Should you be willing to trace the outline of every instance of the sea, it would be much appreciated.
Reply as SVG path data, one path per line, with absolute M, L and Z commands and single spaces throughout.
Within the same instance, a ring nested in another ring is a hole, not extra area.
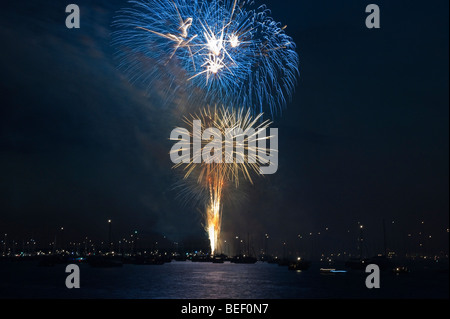
M 413 268 L 410 273 L 396 274 L 390 271 L 383 271 L 380 275 L 380 288 L 367 289 L 366 280 L 368 274 L 363 271 L 352 270 L 342 273 L 324 273 L 320 271 L 321 265 L 313 263 L 308 270 L 300 271 L 289 270 L 284 266 L 260 262 L 253 264 L 237 264 L 226 262 L 222 264 L 174 261 L 160 265 L 143 265 L 125 264 L 121 267 L 113 268 L 95 268 L 83 263 L 79 264 L 80 274 L 80 288 L 67 289 L 66 284 L 66 264 L 59 264 L 49 267 L 41 267 L 32 261 L 24 262 L 0 262 L 0 299 L 189 299 L 405 299 L 449 299 L 449 275 L 448 268 L 422 266 Z

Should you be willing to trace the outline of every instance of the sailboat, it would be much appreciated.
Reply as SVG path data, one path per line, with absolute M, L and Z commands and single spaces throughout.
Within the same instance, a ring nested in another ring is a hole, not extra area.
M 249 236 L 248 234 L 247 247 L 247 254 L 243 254 L 241 253 L 236 256 L 234 256 L 231 260 L 232 263 L 243 264 L 254 264 L 257 262 L 257 258 L 250 255 Z
M 384 270 L 391 266 L 391 261 L 387 257 L 386 234 L 385 227 L 385 223 L 383 219 L 383 224 L 384 246 L 384 255 L 379 255 L 369 258 L 363 258 L 362 246 L 363 240 L 363 227 L 364 226 L 360 225 L 360 236 L 358 240 L 359 244 L 359 258 L 351 258 L 345 262 L 345 267 L 355 270 L 365 270 L 368 265 L 373 264 L 378 265 L 381 270 Z
M 292 262 L 288 265 L 288 269 L 291 270 L 300 270 L 298 271 L 308 270 L 310 266 L 310 262 L 299 257 L 296 262 Z

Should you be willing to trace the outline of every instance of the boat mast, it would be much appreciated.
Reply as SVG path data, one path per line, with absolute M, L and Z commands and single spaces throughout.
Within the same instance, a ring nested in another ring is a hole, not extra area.
M 363 259 L 363 227 L 364 229 L 363 225 L 360 225 L 360 229 L 359 244 L 359 251 L 360 259 Z
M 247 256 L 250 256 L 250 252 L 249 237 L 249 231 L 247 234 Z
M 387 249 L 386 234 L 385 219 L 382 220 L 383 224 L 383 233 L 384 249 L 384 256 L 387 257 Z

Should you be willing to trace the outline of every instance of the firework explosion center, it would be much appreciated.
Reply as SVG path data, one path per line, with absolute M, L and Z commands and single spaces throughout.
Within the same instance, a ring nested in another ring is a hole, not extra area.
M 242 164 L 246 163 L 255 164 L 259 161 L 260 167 L 260 174 L 265 175 L 275 174 L 278 169 L 278 128 L 246 128 L 245 131 L 241 128 L 237 127 L 221 129 L 212 127 L 203 129 L 201 120 L 193 120 L 193 131 L 191 132 L 184 128 L 175 128 L 171 133 L 170 140 L 177 141 L 170 151 L 170 156 L 173 163 L 176 164 L 184 163 L 209 164 Z

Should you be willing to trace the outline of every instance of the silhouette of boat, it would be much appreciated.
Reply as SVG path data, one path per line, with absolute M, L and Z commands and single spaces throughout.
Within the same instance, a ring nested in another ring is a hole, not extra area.
M 320 268 L 320 273 L 326 273 L 324 274 L 332 273 L 337 269 L 331 268 Z
M 214 263 L 219 264 L 224 263 L 224 257 L 220 256 L 216 256 L 212 258 L 212 263 Z
M 251 256 L 245 255 L 236 255 L 238 256 L 234 256 L 231 260 L 232 263 L 241 264 L 254 264 L 257 262 L 257 258 Z
M 290 270 L 300 271 L 307 270 L 310 268 L 310 262 L 302 259 L 298 259 L 297 261 L 289 263 L 288 268 Z
M 133 264 L 138 265 L 161 265 L 165 263 L 165 259 L 159 256 L 147 255 L 137 255 L 139 256 L 135 256 L 133 263 Z
M 251 235 L 247 234 L 247 249 L 246 254 L 239 253 L 238 255 L 234 256 L 231 260 L 232 263 L 243 264 L 254 264 L 257 262 L 257 258 L 250 255 L 250 236 Z
M 398 274 L 397 275 L 410 273 L 410 271 L 408 267 L 404 266 L 398 266 L 394 268 L 393 267 L 392 271 L 394 274 Z
M 49 267 L 53 266 L 57 264 L 64 264 L 76 262 L 80 262 L 80 260 L 72 258 L 69 258 L 68 255 L 60 254 L 62 255 L 56 254 L 52 255 L 48 255 L 40 256 L 39 259 L 38 266 Z
M 177 255 L 173 257 L 173 260 L 178 261 L 187 261 L 187 256 L 185 255 Z
M 325 274 L 332 274 L 345 273 L 348 271 L 344 270 L 338 270 L 334 268 L 320 268 L 320 273 Z
M 195 255 L 197 256 L 193 256 L 190 258 L 192 262 L 212 262 L 212 258 L 208 257 L 210 256 L 204 255 Z
M 355 270 L 365 270 L 368 265 L 372 264 L 376 264 L 382 270 L 386 270 L 392 266 L 392 262 L 387 257 L 386 235 L 384 219 L 383 221 L 384 246 L 384 255 L 379 255 L 369 258 L 363 258 L 363 227 L 361 224 L 360 229 L 361 229 L 359 239 L 358 237 L 359 254 L 359 258 L 351 258 L 345 262 L 345 267 Z

